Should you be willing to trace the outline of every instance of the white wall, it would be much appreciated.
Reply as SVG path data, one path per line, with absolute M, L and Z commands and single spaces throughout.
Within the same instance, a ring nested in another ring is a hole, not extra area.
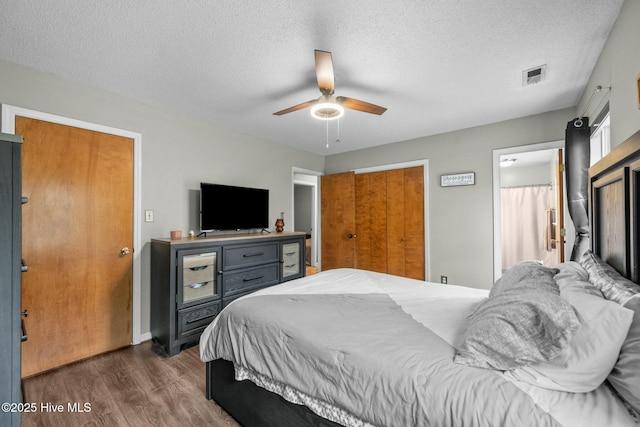
M 170 230 L 183 230 L 183 234 L 197 227 L 197 215 L 194 194 L 201 181 L 265 188 L 270 189 L 270 223 L 274 224 L 281 211 L 289 212 L 293 200 L 292 167 L 310 170 L 324 170 L 324 157 L 226 129 L 207 122 L 153 107 L 138 101 L 71 82 L 31 69 L 0 61 L 0 104 L 7 104 L 130 131 L 142 133 L 142 210 L 154 209 L 155 222 L 149 223 L 142 222 L 141 239 L 143 248 L 134 248 L 142 253 L 141 308 L 141 334 L 149 333 L 149 318 L 150 281 L 149 272 L 149 243 L 151 238 L 168 236 Z

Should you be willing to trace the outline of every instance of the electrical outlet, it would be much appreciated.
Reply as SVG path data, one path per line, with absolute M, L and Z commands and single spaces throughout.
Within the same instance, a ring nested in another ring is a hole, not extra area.
M 153 222 L 154 220 L 154 214 L 153 210 L 145 210 L 145 222 Z
M 442 275 L 441 278 L 441 282 L 442 284 L 446 284 L 448 283 L 448 279 L 447 276 Z

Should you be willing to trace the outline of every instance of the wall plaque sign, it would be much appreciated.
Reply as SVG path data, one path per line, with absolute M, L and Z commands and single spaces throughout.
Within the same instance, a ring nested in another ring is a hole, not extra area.
M 461 173 L 455 174 L 441 175 L 441 186 L 444 187 L 475 185 L 475 172 L 469 172 L 467 173 Z

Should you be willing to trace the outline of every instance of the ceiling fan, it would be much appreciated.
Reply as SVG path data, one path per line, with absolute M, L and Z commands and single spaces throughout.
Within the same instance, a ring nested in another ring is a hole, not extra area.
M 344 113 L 344 108 L 380 115 L 386 111 L 386 108 L 380 106 L 355 99 L 342 96 L 334 96 L 334 88 L 335 84 L 332 57 L 330 52 L 315 50 L 316 75 L 319 89 L 322 94 L 319 98 L 302 103 L 274 113 L 273 114 L 278 116 L 293 112 L 304 108 L 311 107 L 311 115 L 319 119 L 332 120 L 341 117 Z

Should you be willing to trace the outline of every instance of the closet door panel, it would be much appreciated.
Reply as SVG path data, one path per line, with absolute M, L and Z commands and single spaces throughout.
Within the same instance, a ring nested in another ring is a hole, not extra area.
M 370 174 L 359 174 L 355 176 L 356 217 L 356 268 L 366 270 L 371 270 L 371 223 Z
M 405 206 L 404 211 L 405 275 L 408 277 L 423 280 L 425 279 L 424 224 L 424 171 L 423 167 L 408 168 L 404 170 L 404 185 L 405 193 L 404 202 Z
M 370 239 L 371 255 L 370 270 L 385 273 L 388 271 L 388 243 L 387 239 L 388 233 L 387 227 L 388 221 L 387 205 L 388 207 L 387 196 L 388 192 L 387 187 L 386 172 L 370 173 L 370 190 L 369 194 L 370 206 Z
M 356 232 L 355 223 L 355 174 L 350 172 L 332 175 L 321 176 L 321 227 L 322 249 L 322 270 L 341 268 L 355 268 L 355 240 L 354 236 Z
M 405 276 L 405 205 L 405 189 L 404 170 L 399 169 L 387 171 L 387 214 L 388 218 L 387 225 L 387 243 L 388 273 L 401 276 Z
M 387 203 L 386 172 L 383 171 L 356 175 L 356 228 L 357 232 L 356 247 L 356 268 L 386 273 L 387 269 Z

